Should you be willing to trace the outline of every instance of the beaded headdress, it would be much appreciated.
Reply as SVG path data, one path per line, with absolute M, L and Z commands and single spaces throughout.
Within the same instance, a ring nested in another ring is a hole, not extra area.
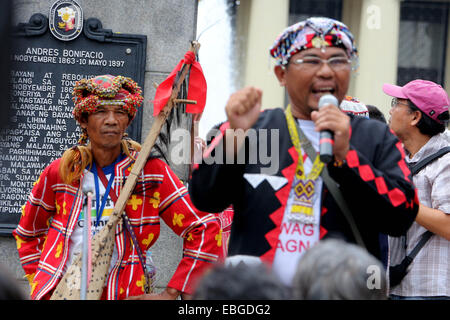
M 328 46 L 341 47 L 345 49 L 349 58 L 357 58 L 357 50 L 354 41 L 354 37 L 346 25 L 334 19 L 322 17 L 313 17 L 303 21 L 299 22 L 285 29 L 277 38 L 270 50 L 271 56 L 275 58 L 277 65 L 284 65 L 288 64 L 290 58 L 299 51 L 311 48 L 323 48 Z
M 72 93 L 74 105 L 73 116 L 79 124 L 83 113 L 92 114 L 100 105 L 121 105 L 128 113 L 131 119 L 134 119 L 138 108 L 141 104 L 143 100 L 141 88 L 130 78 L 122 76 L 102 75 L 89 79 L 82 79 L 76 82 Z
M 369 119 L 369 111 L 366 105 L 358 99 L 354 97 L 350 96 L 345 96 L 340 105 L 340 109 L 345 112 L 351 114 L 364 117 Z

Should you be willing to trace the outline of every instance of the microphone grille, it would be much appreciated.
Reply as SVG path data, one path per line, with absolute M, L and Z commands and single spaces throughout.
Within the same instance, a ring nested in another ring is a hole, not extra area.
M 321 96 L 319 100 L 318 107 L 320 108 L 327 104 L 335 105 L 338 106 L 338 101 L 336 97 L 330 94 L 326 94 L 326 95 Z

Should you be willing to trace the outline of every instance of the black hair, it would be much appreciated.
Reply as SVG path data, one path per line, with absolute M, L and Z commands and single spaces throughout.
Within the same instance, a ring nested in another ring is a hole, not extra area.
M 263 265 L 257 265 L 249 266 L 242 262 L 234 266 L 228 266 L 217 264 L 207 272 L 200 280 L 196 287 L 193 297 L 194 300 L 284 300 L 289 298 L 290 294 L 289 289 L 280 282 L 280 280 Z
M 367 108 L 369 112 L 369 118 L 378 120 L 386 124 L 387 122 L 384 115 L 383 114 L 376 106 L 370 105 L 366 105 Z
M 419 121 L 416 125 L 421 133 L 425 135 L 432 136 L 436 135 L 445 131 L 449 118 L 449 112 L 445 111 L 438 116 L 438 120 L 442 121 L 444 123 L 439 123 L 431 118 L 421 110 L 412 102 L 408 99 L 408 104 L 411 112 L 419 111 L 423 115 Z
M 0 300 L 26 300 L 25 291 L 22 290 L 19 284 L 16 279 L 11 272 L 9 268 L 4 265 L 0 264 Z

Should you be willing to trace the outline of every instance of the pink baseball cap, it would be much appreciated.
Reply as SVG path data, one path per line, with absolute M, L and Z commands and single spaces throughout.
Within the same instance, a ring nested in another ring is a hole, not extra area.
M 430 81 L 417 79 L 409 82 L 402 87 L 389 84 L 384 84 L 382 89 L 387 95 L 398 98 L 404 99 L 408 99 L 423 112 L 438 123 L 443 124 L 444 122 L 438 119 L 439 115 L 449 110 L 450 100 L 445 90 L 439 85 Z

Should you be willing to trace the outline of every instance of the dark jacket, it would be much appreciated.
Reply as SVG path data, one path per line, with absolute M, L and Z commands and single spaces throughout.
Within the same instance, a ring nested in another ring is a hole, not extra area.
M 190 196 L 194 204 L 201 210 L 212 212 L 220 212 L 232 203 L 235 211 L 229 246 L 229 255 L 242 254 L 260 256 L 262 260 L 272 263 L 274 257 L 281 224 L 287 201 L 292 185 L 298 159 L 298 155 L 291 141 L 284 112 L 280 109 L 263 111 L 253 128 L 270 130 L 258 131 L 260 135 L 268 134 L 266 146 L 269 156 L 272 134 L 278 134 L 270 129 L 279 129 L 278 158 L 280 164 L 275 179 L 287 181 L 283 186 L 273 186 L 266 178 L 254 188 L 244 177 L 244 174 L 259 174 L 264 166 L 262 159 L 256 163 L 250 161 L 252 152 L 259 151 L 263 142 L 259 142 L 256 146 L 246 143 L 246 164 L 201 164 L 194 169 L 189 187 Z M 351 117 L 351 134 L 350 147 L 345 164 L 341 167 L 334 166 L 332 162 L 328 165 L 329 174 L 339 185 L 369 252 L 380 259 L 379 232 L 394 236 L 399 236 L 407 230 L 415 219 L 418 209 L 418 201 L 408 168 L 404 160 L 404 152 L 401 144 L 384 123 L 359 117 Z M 322 192 L 322 209 L 320 238 L 335 237 L 351 242 L 356 242 L 349 225 L 325 185 Z M 217 135 L 205 153 L 212 153 L 203 160 L 214 158 L 223 146 L 223 135 Z M 222 133 L 229 125 L 226 121 L 220 128 Z M 254 148 L 248 153 L 250 147 Z

